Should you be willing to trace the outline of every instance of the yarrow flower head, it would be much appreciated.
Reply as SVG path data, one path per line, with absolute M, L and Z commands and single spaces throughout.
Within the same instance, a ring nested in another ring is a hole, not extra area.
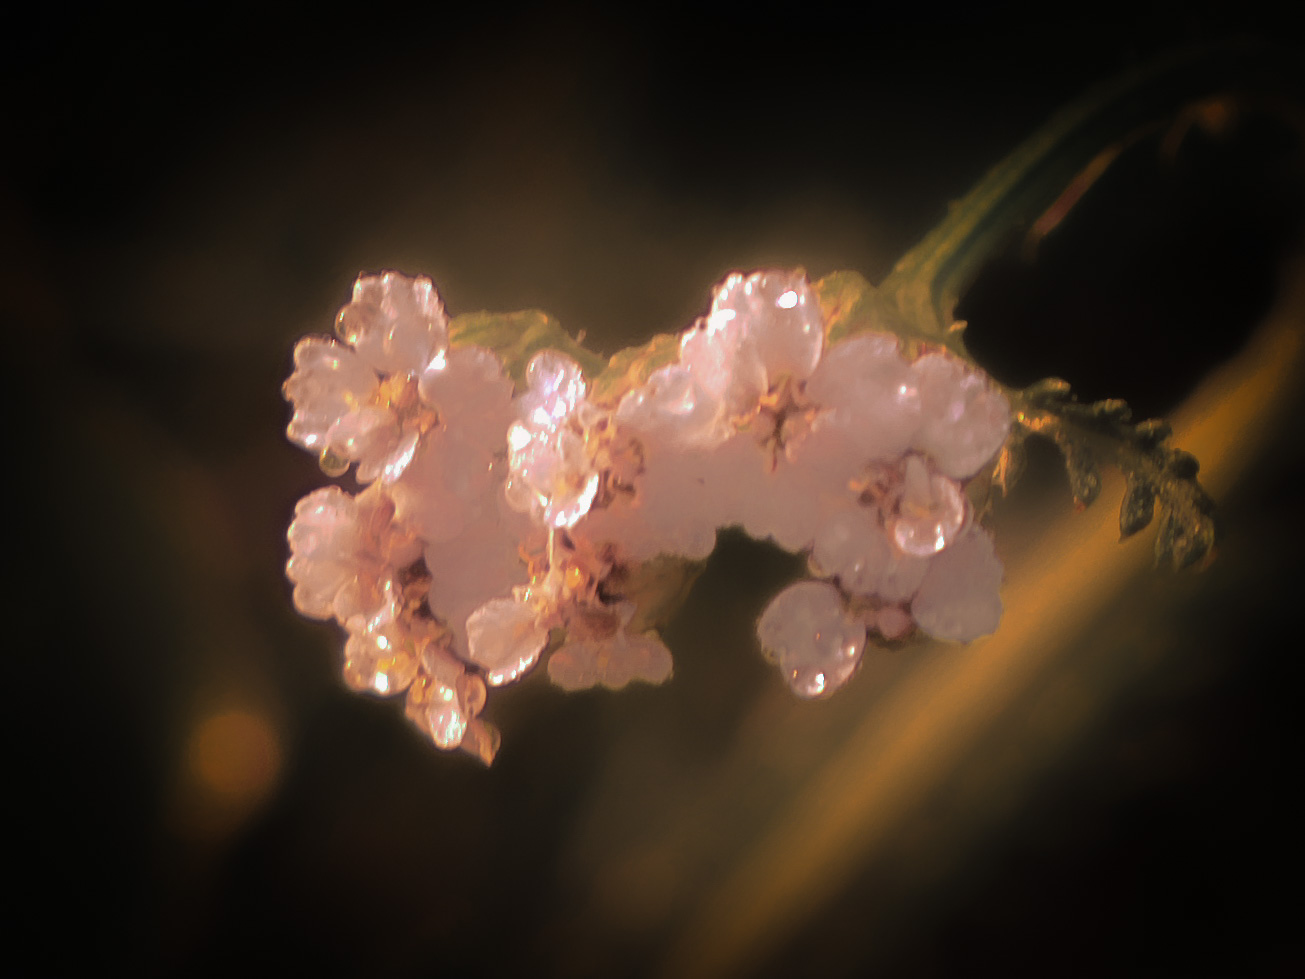
M 733 526 L 808 557 L 812 576 L 776 595 L 757 624 L 760 646 L 798 697 L 826 697 L 847 682 L 868 650 L 919 630 L 937 638 L 966 641 L 993 631 L 1000 616 L 1001 565 L 969 502 L 964 483 L 990 465 L 1009 432 L 1011 410 L 1003 394 L 979 370 L 942 349 L 907 355 L 894 335 L 862 332 L 830 344 L 816 291 L 800 270 L 730 274 L 715 290 L 708 313 L 682 333 L 662 366 L 600 394 L 577 360 L 554 348 L 535 353 L 517 384 L 493 350 L 461 341 L 429 279 L 391 272 L 361 277 L 337 321 L 339 340 L 312 336 L 299 343 L 284 394 L 294 407 L 288 437 L 318 455 L 330 476 L 353 469 L 360 493 L 328 485 L 299 502 L 289 533 L 295 604 L 306 615 L 337 620 L 347 632 L 344 672 L 350 686 L 382 695 L 406 694 L 408 715 L 440 748 L 464 747 L 488 763 L 498 748 L 498 735 L 482 718 L 488 688 L 518 681 L 546 659 L 548 678 L 565 690 L 663 682 L 672 674 L 672 654 L 652 630 L 633 582 L 652 560 L 695 561 L 712 553 L 718 528 Z

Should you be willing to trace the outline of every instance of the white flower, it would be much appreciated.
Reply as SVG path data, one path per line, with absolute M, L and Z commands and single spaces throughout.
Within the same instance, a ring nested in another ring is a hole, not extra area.
M 533 667 L 547 642 L 549 630 L 545 627 L 537 610 L 528 603 L 514 597 L 493 599 L 472 613 L 466 622 L 470 660 L 483 669 L 491 687 L 513 682 Z
M 406 712 L 409 719 L 427 734 L 438 747 L 449 750 L 460 746 L 485 705 L 486 689 L 484 681 L 476 674 L 468 670 L 442 647 L 432 644 L 423 652 L 417 674 L 408 690 Z
M 920 395 L 921 426 L 914 445 L 932 458 L 943 473 L 955 479 L 967 479 L 975 474 L 997 454 L 1009 432 L 1011 411 L 1007 400 L 983 373 L 968 367 L 953 357 L 940 353 L 921 356 L 911 367 Z
M 423 428 L 429 424 L 418 395 L 416 375 L 447 348 L 447 321 L 440 301 L 429 279 L 390 272 L 357 279 L 353 301 L 341 310 L 336 326 L 345 344 L 322 336 L 302 339 L 294 351 L 295 370 L 283 387 L 284 396 L 293 404 L 294 414 L 286 432 L 291 440 L 320 455 L 333 472 L 356 462 L 359 482 L 369 482 L 379 477 L 389 484 L 398 479 L 412 462 Z
M 824 581 L 801 581 L 781 591 L 767 607 L 758 623 L 757 634 L 764 651 L 777 665 L 794 693 L 805 699 L 827 696 L 845 683 L 859 665 L 865 642 L 866 628 L 846 614 L 838 590 Z
M 473 346 L 442 351 L 431 359 L 416 382 L 420 400 L 433 414 L 423 428 L 422 435 L 405 470 L 395 478 L 390 489 L 400 514 L 430 545 L 454 539 L 480 518 L 487 508 L 493 508 L 495 495 L 503 489 L 504 469 L 499 459 L 502 453 L 504 432 L 512 417 L 512 384 L 503 372 L 501 363 L 490 351 Z
M 343 674 L 347 684 L 356 691 L 390 696 L 406 690 L 417 674 L 421 637 L 400 614 L 400 597 L 393 581 L 387 581 L 384 590 L 384 598 L 379 608 L 370 614 L 362 613 L 351 616 L 345 623 L 349 636 L 345 646 Z
M 721 402 L 727 414 L 746 414 L 781 376 L 787 375 L 799 381 L 807 378 L 819 361 L 824 341 L 823 322 L 816 299 L 803 272 L 764 270 L 745 275 L 733 273 L 718 286 L 708 317 L 682 337 L 681 360 L 702 387 Z
M 847 454 L 862 461 L 897 459 L 910 447 L 920 425 L 920 397 L 910 364 L 901 356 L 897 339 L 888 334 L 866 333 L 847 338 L 829 349 L 807 383 L 806 395 L 823 410 L 821 425 L 836 432 L 845 443 Z
M 833 514 L 825 521 L 817 535 L 811 557 L 812 568 L 818 573 L 836 577 L 841 587 L 850 594 L 872 597 L 891 602 L 910 600 L 930 566 L 926 558 L 900 552 L 885 532 L 877 510 L 872 507 L 852 506 Z
M 336 617 L 343 623 L 354 615 L 374 613 L 383 605 L 388 583 L 399 570 L 421 556 L 421 543 L 394 519 L 394 504 L 377 488 L 372 486 L 354 498 L 336 486 L 323 487 L 300 500 L 287 534 L 291 553 L 286 574 L 294 584 L 294 602 L 303 614 L 316 618 Z
M 399 374 L 420 371 L 437 353 L 448 346 L 447 319 L 442 302 L 430 279 L 424 276 L 407 276 L 391 270 L 380 274 L 360 276 L 355 282 L 352 301 L 339 311 L 336 327 L 338 335 L 355 350 L 363 361 L 381 374 Z
M 965 535 L 931 560 L 929 568 L 911 604 L 911 613 L 921 628 L 935 638 L 967 642 L 995 631 L 1003 609 L 999 593 L 1004 570 L 995 553 L 990 534 L 978 527 L 971 527 Z
M 548 677 L 557 686 L 570 691 L 585 689 L 600 685 L 613 690 L 621 689 L 635 680 L 656 685 L 664 682 L 670 677 L 673 667 L 671 653 L 654 634 L 630 634 L 627 627 L 636 609 L 633 603 L 625 602 L 604 616 L 606 628 L 596 629 L 576 628 L 580 623 L 572 623 L 567 642 L 551 654 L 548 663 Z

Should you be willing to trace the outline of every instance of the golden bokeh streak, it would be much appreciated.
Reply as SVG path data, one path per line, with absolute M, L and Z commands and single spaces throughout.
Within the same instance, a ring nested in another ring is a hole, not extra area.
M 1084 513 L 1068 513 L 1040 545 L 1009 571 L 1003 593 L 1006 610 L 997 634 L 928 669 L 914 671 L 875 708 L 773 824 L 706 899 L 665 961 L 664 975 L 680 977 L 738 974 L 763 961 L 841 890 L 870 853 L 887 841 L 890 830 L 951 772 L 968 746 L 1027 690 L 1031 682 L 1140 574 L 1154 572 L 1148 533 L 1120 544 L 1116 502 L 1123 492 L 1122 478 L 1113 472 L 1104 481 L 1101 502 Z M 1285 279 L 1286 287 L 1273 313 L 1236 358 L 1206 379 L 1176 414 L 1174 443 L 1202 460 L 1202 482 L 1217 500 L 1227 494 L 1265 447 L 1281 411 L 1302 379 L 1302 332 L 1305 328 L 1305 266 L 1297 265 Z

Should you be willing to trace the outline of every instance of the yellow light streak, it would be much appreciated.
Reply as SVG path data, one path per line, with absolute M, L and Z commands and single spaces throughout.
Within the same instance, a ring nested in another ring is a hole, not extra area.
M 1101 501 L 1087 512 L 1067 514 L 1037 548 L 1009 570 L 1003 596 L 1007 610 L 996 636 L 973 645 L 968 654 L 935 662 L 933 669 L 913 671 L 858 725 L 837 754 L 794 795 L 794 803 L 778 817 L 695 912 L 664 963 L 664 974 L 677 977 L 735 975 L 762 961 L 841 891 L 871 851 L 951 772 L 969 746 L 1025 692 L 1040 672 L 1118 596 L 1139 573 L 1151 573 L 1151 549 L 1137 540 L 1119 544 L 1116 502 L 1122 493 L 1122 478 L 1111 472 L 1104 481 Z M 1277 310 L 1235 360 L 1208 378 L 1176 414 L 1174 443 L 1202 460 L 1202 482 L 1216 499 L 1227 493 L 1263 449 L 1277 417 L 1301 382 L 1305 303 L 1305 267 L 1297 267 Z

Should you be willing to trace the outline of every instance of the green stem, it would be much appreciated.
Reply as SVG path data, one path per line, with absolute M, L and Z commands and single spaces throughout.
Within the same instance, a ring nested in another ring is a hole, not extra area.
M 958 332 L 953 329 L 956 304 L 987 262 L 995 258 L 1011 239 L 1058 203 L 1067 210 L 1072 204 L 1076 178 L 1083 189 L 1106 168 L 1118 152 L 1189 105 L 1218 95 L 1283 90 L 1283 82 L 1296 77 L 1292 54 L 1247 41 L 1183 52 L 1151 66 L 1121 76 L 1060 113 L 993 169 L 963 198 L 952 207 L 945 219 L 901 259 L 878 289 L 877 303 L 882 315 L 909 331 L 962 351 Z

